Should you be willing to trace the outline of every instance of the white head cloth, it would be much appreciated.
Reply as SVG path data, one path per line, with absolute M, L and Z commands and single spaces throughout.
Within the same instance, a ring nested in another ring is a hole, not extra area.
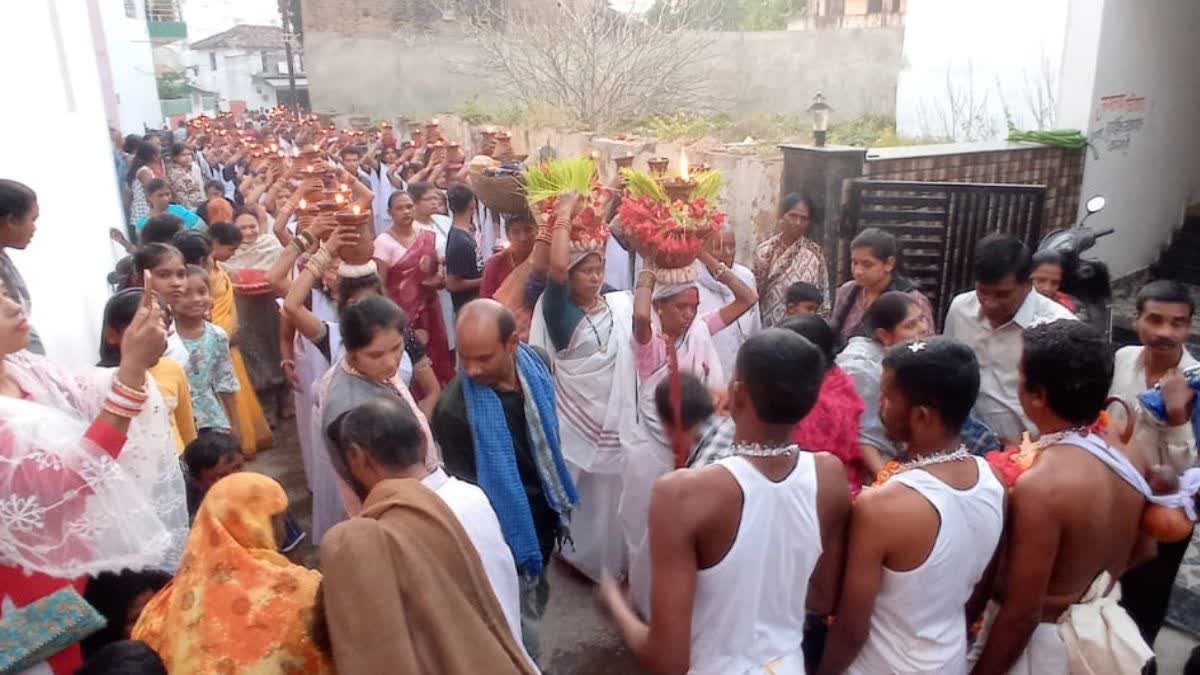
M 672 297 L 691 289 L 698 289 L 698 284 L 694 280 L 682 283 L 674 284 L 657 284 L 654 289 L 652 295 L 652 301 L 657 301 Z
M 343 262 L 339 267 L 338 272 L 339 276 L 345 278 L 361 278 L 377 274 L 377 263 L 372 259 L 366 263 L 358 265 L 351 265 Z

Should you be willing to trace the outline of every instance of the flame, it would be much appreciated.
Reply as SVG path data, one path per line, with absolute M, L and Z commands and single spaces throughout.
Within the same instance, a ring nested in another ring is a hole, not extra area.
M 308 205 L 306 200 L 302 198 L 298 203 L 299 209 L 303 211 L 308 209 Z
M 350 190 L 349 186 L 345 183 L 341 183 L 339 186 L 339 192 L 345 193 L 349 193 L 351 191 Z
M 339 205 L 343 204 L 346 200 L 345 196 L 340 192 L 335 195 L 334 201 Z
M 685 181 L 689 180 L 689 164 L 685 149 L 681 149 L 680 162 L 680 176 Z
M 355 216 L 359 216 L 361 213 L 361 209 L 360 205 L 356 203 L 352 206 L 352 211 Z
M 438 126 L 439 124 L 439 119 L 435 117 L 431 121 L 431 125 L 434 126 Z

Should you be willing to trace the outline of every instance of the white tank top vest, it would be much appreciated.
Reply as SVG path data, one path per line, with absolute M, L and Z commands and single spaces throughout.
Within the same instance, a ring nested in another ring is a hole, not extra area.
M 691 675 L 736 675 L 773 672 L 777 675 L 804 675 L 802 643 L 809 580 L 822 551 L 814 455 L 801 452 L 793 472 L 779 483 L 772 482 L 742 457 L 729 457 L 715 462 L 733 475 L 742 490 L 743 502 L 739 527 L 732 546 L 720 563 L 698 573 L 691 627 Z
M 912 470 L 893 476 L 890 480 L 902 483 L 922 495 L 939 513 L 940 527 L 932 549 L 924 562 L 912 570 L 900 572 L 884 568 L 870 623 L 869 636 L 857 658 L 847 672 L 851 675 L 864 675 L 877 673 L 963 675 L 967 672 L 965 606 L 993 556 L 1001 536 L 1004 514 L 1003 502 L 1005 489 L 983 458 L 973 457 L 980 474 L 976 484 L 965 491 L 953 488 L 925 470 Z

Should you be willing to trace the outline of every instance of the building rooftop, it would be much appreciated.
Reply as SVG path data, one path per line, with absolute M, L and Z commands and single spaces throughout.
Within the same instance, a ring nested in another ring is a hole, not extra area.
M 237 25 L 230 29 L 205 38 L 191 44 L 191 48 L 195 50 L 228 49 L 282 49 L 284 45 L 283 31 L 280 27 L 264 25 Z

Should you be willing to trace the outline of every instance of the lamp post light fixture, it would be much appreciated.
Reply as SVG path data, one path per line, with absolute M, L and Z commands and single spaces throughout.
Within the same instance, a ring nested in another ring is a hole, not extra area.
M 813 103 L 805 110 L 812 115 L 813 138 L 815 147 L 824 147 L 826 143 L 826 138 L 828 129 L 829 115 L 833 109 L 826 102 L 822 93 L 819 92 L 814 96 Z

